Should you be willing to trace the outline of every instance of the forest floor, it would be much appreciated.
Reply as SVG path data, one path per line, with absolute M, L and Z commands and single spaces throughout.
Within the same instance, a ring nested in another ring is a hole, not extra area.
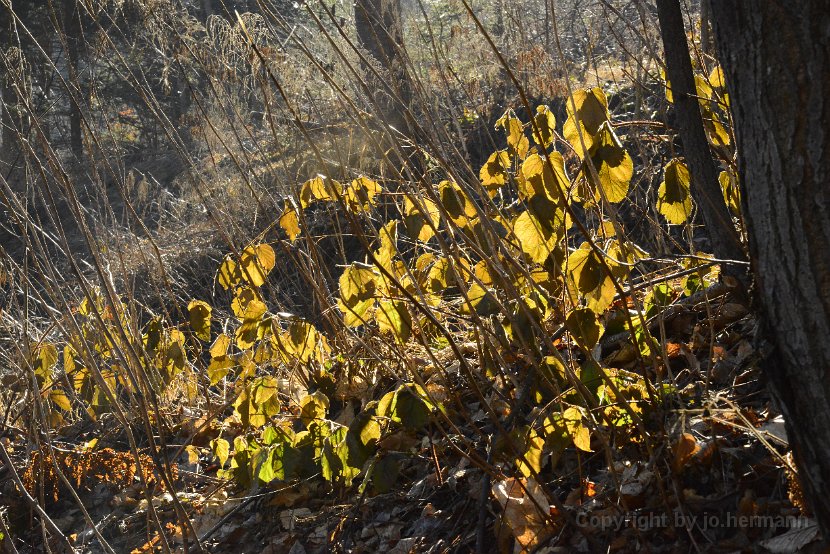
M 37 488 L 50 517 L 76 551 L 105 552 L 101 537 L 114 552 L 164 552 L 163 541 L 174 552 L 198 552 L 192 535 L 181 527 L 172 498 L 174 491 L 202 547 L 211 552 L 267 553 L 384 552 L 522 551 L 518 541 L 529 540 L 536 552 L 634 552 L 817 552 L 817 528 L 804 510 L 791 457 L 785 454 L 787 442 L 783 421 L 762 383 L 763 342 L 756 339 L 756 318 L 722 285 L 715 286 L 678 304 L 661 320 L 669 364 L 686 407 L 667 405 L 644 423 L 656 446 L 648 459 L 638 459 L 634 448 L 631 459 L 608 471 L 600 448 L 593 454 L 570 448 L 559 462 L 555 505 L 540 497 L 550 516 L 544 519 L 511 480 L 497 482 L 456 451 L 447 436 L 434 432 L 420 440 L 403 432 L 388 439 L 385 450 L 401 453 L 400 471 L 388 492 L 341 488 L 317 478 L 291 482 L 276 481 L 246 490 L 216 476 L 217 465 L 197 427 L 201 414 L 183 411 L 171 418 L 179 422 L 167 445 L 171 452 L 178 449 L 176 491 L 159 488 L 147 498 L 137 483 L 118 482 L 119 464 L 129 464 L 124 435 L 109 430 L 106 418 L 91 426 L 65 428 L 53 443 L 77 468 L 77 500 L 46 470 Z M 12 529 L 32 551 L 44 551 L 43 532 L 29 504 L 17 493 L 9 468 L 2 468 L 2 495 Z M 26 467 L 26 435 L 21 430 L 2 439 L 25 481 L 38 457 Z M 614 359 L 618 366 L 632 356 L 629 342 L 612 338 L 601 344 L 603 360 Z M 166 533 L 152 534 L 150 502 Z M 61 551 L 61 542 L 52 534 L 51 549 Z M 196 449 L 175 448 L 191 440 Z M 470 412 L 481 411 L 471 397 Z M 94 450 L 86 442 L 97 436 Z

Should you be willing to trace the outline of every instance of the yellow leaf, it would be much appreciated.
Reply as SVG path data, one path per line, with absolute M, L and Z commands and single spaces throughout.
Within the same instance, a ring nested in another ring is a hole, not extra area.
M 51 371 L 57 362 L 58 358 L 58 353 L 56 347 L 50 343 L 44 343 L 37 349 L 37 355 L 34 362 L 34 371 L 41 382 L 41 386 L 49 385 L 52 381 Z
M 207 368 L 207 374 L 211 385 L 215 385 L 225 377 L 236 364 L 228 356 L 223 355 L 221 356 L 213 357 Z
M 527 440 L 527 446 L 524 455 L 524 459 L 520 458 L 515 461 L 519 470 L 525 477 L 531 477 L 534 473 L 537 474 L 542 470 L 545 440 L 537 431 L 531 429 L 530 434 Z
M 540 195 L 544 196 L 553 202 L 558 202 L 564 198 L 569 186 L 569 180 L 566 174 L 563 157 L 557 152 L 552 152 L 546 159 L 538 154 L 532 154 L 526 158 L 521 167 L 521 171 L 523 178 L 519 183 L 519 192 L 521 197 L 525 199 Z
M 712 72 L 708 80 L 704 76 L 696 74 L 694 77 L 695 82 L 696 94 L 701 102 L 712 99 L 713 97 L 713 88 L 722 87 L 722 71 L 718 77 L 717 71 L 720 67 L 716 67 Z M 665 80 L 666 96 L 667 101 L 673 105 L 673 93 L 670 81 Z M 661 76 L 665 79 L 665 74 L 661 70 Z M 711 78 L 719 79 L 715 82 Z
M 284 208 L 282 213 L 279 218 L 278 222 L 280 226 L 287 234 L 290 241 L 294 242 L 301 232 L 299 224 L 299 217 L 296 208 L 287 198 L 284 202 Z
M 439 196 L 442 205 L 447 212 L 451 220 L 460 227 L 466 226 L 469 221 L 476 216 L 477 212 L 476 208 L 473 202 L 456 183 L 445 180 L 439 184 Z
M 58 389 L 54 389 L 49 392 L 49 400 L 62 410 L 67 411 L 71 411 L 71 403 L 65 392 Z
M 707 80 L 707 78 L 701 75 L 695 75 L 695 79 L 696 93 L 699 98 L 699 101 L 708 100 L 712 99 L 713 95 L 713 91 L 712 87 Z
M 725 88 L 725 79 L 723 71 L 720 65 L 716 65 L 710 72 L 708 80 L 711 87 L 721 89 Z
M 529 142 L 523 131 L 523 126 L 521 122 L 515 115 L 512 109 L 508 109 L 499 120 L 495 123 L 496 128 L 502 127 L 507 134 L 507 141 L 510 153 L 522 159 L 526 156 L 529 148 Z
M 370 210 L 376 203 L 375 197 L 382 191 L 382 187 L 375 181 L 365 176 L 361 176 L 351 182 L 349 186 L 344 190 L 343 195 L 347 209 L 353 212 L 358 213 Z
M 237 329 L 235 333 L 235 338 L 237 346 L 243 350 L 250 348 L 257 341 L 265 337 L 265 332 L 269 324 L 269 319 L 246 319 Z
M 633 161 L 614 133 L 609 124 L 603 124 L 595 137 L 590 153 L 591 158 L 599 178 L 599 185 L 608 202 L 617 203 L 621 201 L 626 197 L 633 174 Z M 599 189 L 595 188 L 594 194 L 597 201 L 601 198 Z
M 326 177 L 322 175 L 319 175 L 307 181 L 302 185 L 300 193 L 300 207 L 304 209 L 317 200 L 326 201 L 331 201 L 342 195 L 342 185 L 335 180 Z
M 404 302 L 400 301 L 384 301 L 379 303 L 375 316 L 378 325 L 381 332 L 393 334 L 398 341 L 403 344 L 409 339 L 412 329 L 412 318 Z
M 375 293 L 377 286 L 377 274 L 371 269 L 351 264 L 339 278 L 340 298 L 337 303 L 344 316 L 344 323 L 348 326 L 359 326 L 364 323 L 363 317 L 374 302 Z
M 211 319 L 212 307 L 206 302 L 199 300 L 193 300 L 188 304 L 189 319 L 191 327 L 198 338 L 204 341 L 210 340 Z
M 258 287 L 263 285 L 266 277 L 275 266 L 276 258 L 274 250 L 270 245 L 264 243 L 257 245 L 248 247 L 244 249 L 240 257 L 240 268 L 243 278 L 253 286 Z
M 599 340 L 603 332 L 603 327 L 597 320 L 597 314 L 588 309 L 574 309 L 567 317 L 565 323 L 565 327 L 577 343 L 588 351 L 592 350 Z
M 691 214 L 692 208 L 692 200 L 690 192 L 690 176 L 687 166 L 675 158 L 667 164 L 664 170 L 664 180 L 658 188 L 657 210 L 672 224 L 681 224 L 686 222 Z
M 480 315 L 488 315 L 492 313 L 496 310 L 495 298 L 492 292 L 477 283 L 473 282 L 469 287 L 466 293 L 467 299 L 461 306 L 461 310 L 463 314 L 470 314 L 474 312 Z
M 230 257 L 226 257 L 222 264 L 220 266 L 218 274 L 218 280 L 221 286 L 226 290 L 238 284 L 244 279 L 237 263 Z
M 214 455 L 219 459 L 220 466 L 224 466 L 229 456 L 230 452 L 230 445 L 228 441 L 222 438 L 218 438 L 210 441 L 211 450 L 212 448 Z
M 226 355 L 231 341 L 230 337 L 223 333 L 216 337 L 214 342 L 211 346 L 209 351 L 212 358 L 218 358 Z
M 729 146 L 731 143 L 731 135 L 718 116 L 712 109 L 705 107 L 702 111 L 703 121 L 709 142 L 716 146 Z
M 542 221 L 529 211 L 524 211 L 517 217 L 513 225 L 513 231 L 520 244 L 522 251 L 535 263 L 543 263 L 555 249 L 559 239 L 562 228 L 561 219 L 559 225 L 554 221 Z
M 301 420 L 303 424 L 307 426 L 311 423 L 316 420 L 324 419 L 327 413 L 329 406 L 329 400 L 327 396 L 321 392 L 317 391 L 306 396 L 300 401 L 301 415 Z
M 192 465 L 198 463 L 200 457 L 199 448 L 193 445 L 189 445 L 185 447 L 185 451 L 188 456 L 188 463 Z
M 440 223 L 440 211 L 437 205 L 433 202 L 425 198 L 419 198 L 418 201 L 425 213 L 424 214 L 407 196 L 404 201 L 404 225 L 409 236 L 423 242 L 428 242 L 434 235 L 433 227 L 437 229 Z M 428 225 L 427 216 L 432 225 Z
M 588 452 L 592 452 L 590 445 L 590 431 L 582 422 L 582 412 L 577 407 L 569 407 L 563 413 L 563 419 L 569 435 L 578 449 Z
M 251 389 L 254 402 L 259 406 L 262 406 L 276 394 L 278 390 L 278 381 L 276 377 L 269 375 L 265 375 L 254 380 L 251 385 Z
M 590 151 L 594 143 L 595 137 L 601 125 L 610 119 L 606 96 L 600 88 L 596 87 L 589 90 L 580 90 L 574 91 L 573 95 L 566 103 L 566 109 L 568 117 L 563 127 L 563 135 L 582 158 L 586 155 L 581 145 L 584 140 L 585 150 Z M 580 130 L 582 137 L 580 141 Z
M 379 232 L 380 248 L 374 254 L 380 266 L 389 270 L 392 266 L 393 259 L 397 254 L 397 230 L 398 220 L 392 220 L 383 226 Z
M 286 333 L 282 335 L 282 342 L 281 346 L 295 359 L 303 363 L 307 363 L 312 360 L 316 352 L 316 348 L 318 341 L 318 334 L 316 328 L 309 322 L 300 320 L 296 321 L 292 321 Z
M 578 294 L 585 298 L 587 308 L 600 315 L 612 304 L 615 291 L 613 280 L 607 273 L 598 255 L 587 242 L 569 256 L 566 263 L 569 286 Z M 610 262 L 606 257 L 606 263 Z
M 491 198 L 495 196 L 498 189 L 504 185 L 507 181 L 507 172 L 511 166 L 510 156 L 507 151 L 501 151 L 493 152 L 480 170 L 479 176 L 483 186 L 487 191 Z
M 247 286 L 242 286 L 237 288 L 234 298 L 231 303 L 232 312 L 240 319 L 245 320 L 251 320 L 260 318 L 267 310 L 267 306 L 261 301 L 255 289 Z
M 536 109 L 537 112 L 534 118 L 534 122 L 537 128 L 533 130 L 534 141 L 540 146 L 545 149 L 549 147 L 553 144 L 555 136 L 555 118 L 548 105 L 539 105 Z
M 741 212 L 740 191 L 737 178 L 732 172 L 722 171 L 719 176 L 719 182 L 721 186 L 725 202 L 734 216 L 739 217 Z

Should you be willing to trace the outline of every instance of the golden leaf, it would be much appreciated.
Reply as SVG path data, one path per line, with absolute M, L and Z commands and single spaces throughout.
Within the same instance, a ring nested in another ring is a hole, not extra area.
M 279 225 L 287 234 L 290 241 L 294 242 L 301 232 L 299 224 L 299 217 L 296 208 L 287 198 L 284 202 L 284 209 L 278 220 Z
M 690 176 L 687 166 L 675 158 L 667 164 L 664 170 L 664 180 L 658 188 L 657 210 L 672 224 L 681 224 L 686 222 L 691 214 L 692 208 L 692 200 L 690 190 Z
M 189 319 L 191 327 L 198 338 L 204 341 L 210 340 L 211 319 L 212 307 L 206 302 L 199 300 L 193 300 L 188 304 Z
M 590 151 L 595 141 L 595 136 L 598 132 L 601 125 L 610 119 L 608 108 L 607 98 L 600 88 L 596 87 L 589 90 L 580 90 L 574 91 L 572 97 L 566 101 L 566 109 L 568 117 L 563 127 L 563 134 L 579 155 L 584 158 L 586 151 Z M 585 150 L 581 147 L 584 140 Z

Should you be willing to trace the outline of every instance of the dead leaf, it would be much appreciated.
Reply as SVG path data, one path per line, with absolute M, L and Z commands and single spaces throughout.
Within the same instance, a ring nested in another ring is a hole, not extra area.
M 533 478 L 523 479 L 509 478 L 492 484 L 492 492 L 503 509 L 503 518 L 511 530 L 516 541 L 514 548 L 514 553 L 528 552 L 548 538 L 555 530 L 554 526 L 548 525 L 547 521 L 551 507 L 540 486 Z
M 694 436 L 689 433 L 683 433 L 674 447 L 674 457 L 672 467 L 675 473 L 681 473 L 688 463 L 701 448 Z

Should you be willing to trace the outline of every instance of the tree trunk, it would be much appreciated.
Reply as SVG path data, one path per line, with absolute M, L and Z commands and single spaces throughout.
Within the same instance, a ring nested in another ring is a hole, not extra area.
M 83 154 L 83 139 L 81 105 L 82 97 L 85 97 L 79 74 L 81 27 L 80 15 L 76 0 L 64 0 L 63 6 L 64 30 L 67 47 L 67 60 L 69 68 L 69 86 L 76 88 L 75 94 L 69 94 L 70 144 L 70 148 L 77 161 L 81 161 Z
M 729 89 L 737 138 L 743 210 L 747 223 L 751 258 L 761 308 L 769 340 L 776 346 L 774 362 L 765 368 L 767 378 L 785 416 L 803 487 L 826 540 L 830 539 L 830 379 L 830 185 L 830 0 L 807 0 L 795 4 L 769 1 L 721 0 L 711 4 L 716 41 Z
M 360 44 L 388 75 L 382 76 L 387 78 L 386 82 L 375 82 L 371 76 L 369 87 L 375 91 L 375 101 L 381 112 L 379 115 L 384 121 L 402 133 L 409 134 L 409 127 L 407 123 L 406 114 L 411 107 L 412 89 L 408 73 L 405 66 L 402 48 L 403 44 L 399 0 L 355 0 L 355 25 Z M 371 69 L 367 68 L 367 74 L 372 75 Z
M 678 127 L 685 157 L 692 179 L 692 195 L 701 213 L 712 244 L 713 254 L 719 259 L 745 260 L 745 255 L 730 214 L 723 198 L 718 178 L 719 171 L 713 159 L 703 124 L 686 37 L 682 14 L 678 0 L 656 0 L 661 35 L 664 47 L 667 77 L 670 82 Z M 733 265 L 723 268 L 727 273 L 738 275 L 742 272 Z
M 709 0 L 701 0 L 700 7 L 700 48 L 703 53 L 711 55 L 712 53 L 711 12 Z
M 11 85 L 11 69 L 6 66 L 6 54 L 12 43 L 12 17 L 8 7 L 0 5 L 0 173 L 5 177 L 9 176 L 18 154 L 17 143 L 14 130 L 15 126 L 13 119 L 12 111 L 17 99 Z

